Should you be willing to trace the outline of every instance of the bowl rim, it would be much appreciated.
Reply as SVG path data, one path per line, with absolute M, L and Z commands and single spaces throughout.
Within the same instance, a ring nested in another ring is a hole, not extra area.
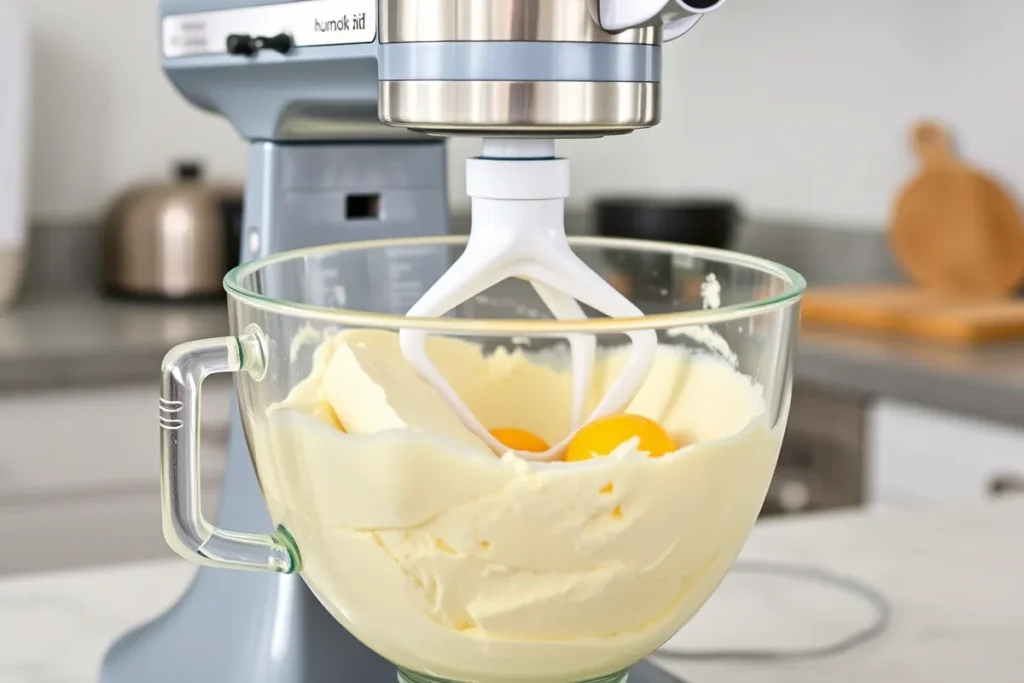
M 252 291 L 241 284 L 245 278 L 262 269 L 291 260 L 333 253 L 364 251 L 388 247 L 395 248 L 435 246 L 456 246 L 467 243 L 468 234 L 352 241 L 285 251 L 238 265 L 224 276 L 223 285 L 229 297 L 242 305 L 275 314 L 343 325 L 349 327 L 395 330 L 410 329 L 455 335 L 561 337 L 573 334 L 618 334 L 646 330 L 665 330 L 696 325 L 709 325 L 747 318 L 792 306 L 798 303 L 806 290 L 806 281 L 798 272 L 770 260 L 729 250 L 652 240 L 593 236 L 569 236 L 571 247 L 615 249 L 703 259 L 712 262 L 741 266 L 777 277 L 787 283 L 786 289 L 773 297 L 709 309 L 662 313 L 630 318 L 591 318 L 586 320 L 411 317 L 405 315 L 327 307 L 275 299 Z

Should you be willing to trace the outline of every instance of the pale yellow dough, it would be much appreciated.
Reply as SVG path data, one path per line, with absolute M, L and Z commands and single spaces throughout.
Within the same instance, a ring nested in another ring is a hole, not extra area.
M 512 454 L 496 457 L 460 423 L 432 388 L 422 382 L 402 359 L 395 334 L 384 332 L 350 332 L 328 338 L 317 350 L 312 374 L 250 431 L 256 463 L 272 517 L 292 533 L 301 552 L 303 577 L 332 614 L 367 645 L 402 667 L 441 678 L 505 683 L 578 681 L 631 665 L 670 637 L 693 616 L 717 586 L 743 544 L 761 506 L 777 460 L 784 424 L 768 425 L 761 388 L 723 362 L 660 348 L 654 370 L 628 411 L 650 417 L 691 445 L 659 459 L 648 458 L 629 441 L 608 457 L 581 463 L 529 463 Z M 477 346 L 462 341 L 433 337 L 428 347 L 432 358 L 487 428 L 520 426 L 556 443 L 568 428 L 572 377 L 556 363 L 541 363 L 519 353 L 499 352 L 485 357 Z M 612 353 L 598 364 L 593 400 L 597 400 L 624 365 L 625 354 Z

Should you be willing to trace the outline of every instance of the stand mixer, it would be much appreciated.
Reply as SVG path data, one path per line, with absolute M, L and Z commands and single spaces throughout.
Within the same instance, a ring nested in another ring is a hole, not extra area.
M 481 161 L 509 158 L 553 159 L 553 139 L 621 134 L 658 123 L 662 42 L 681 36 L 725 0 L 304 0 L 266 3 L 250 0 L 161 0 L 163 66 L 174 86 L 197 107 L 226 116 L 251 146 L 244 214 L 242 262 L 289 250 L 346 241 L 446 234 L 448 230 L 444 135 L 487 138 L 481 159 L 470 161 L 468 183 L 480 186 Z M 169 613 L 123 638 L 108 654 L 100 680 L 106 683 L 178 681 L 308 683 L 343 681 L 371 683 L 394 680 L 394 667 L 357 641 L 325 611 L 298 576 L 201 569 L 187 593 Z M 427 286 L 408 286 L 407 282 L 435 283 L 449 264 L 436 250 L 405 250 L 400 257 L 370 264 L 361 276 L 366 286 L 345 291 L 347 307 L 405 313 L 426 294 Z M 217 524 L 234 530 L 271 527 L 236 413 Z M 642 664 L 631 673 L 630 683 L 660 683 L 669 679 L 656 668 Z M 581 313 L 556 294 L 537 290 L 552 310 L 569 319 Z M 574 344 L 574 360 L 584 367 L 592 350 Z M 388 286 L 399 273 L 404 286 Z M 573 413 L 578 421 L 582 405 L 578 399 Z M 416 343 L 402 340 L 411 356 Z M 488 182 L 501 185 L 504 171 Z

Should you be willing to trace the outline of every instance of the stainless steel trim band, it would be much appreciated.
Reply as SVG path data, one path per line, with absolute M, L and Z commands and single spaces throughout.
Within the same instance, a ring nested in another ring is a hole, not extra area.
M 379 34 L 381 43 L 475 41 L 596 42 L 644 45 L 660 45 L 662 40 L 661 26 L 633 29 L 614 34 L 604 31 L 594 19 L 586 0 L 380 0 L 380 19 Z
M 443 134 L 556 134 L 560 136 L 598 136 L 625 132 L 654 125 L 660 120 L 660 85 L 656 83 L 588 82 L 428 81 L 381 81 L 379 96 L 379 115 L 382 123 Z
M 431 43 L 403 43 L 380 45 L 378 79 L 386 81 L 413 80 L 440 81 L 470 80 L 481 81 L 601 81 L 646 82 L 661 81 L 661 48 L 654 46 L 589 43 L 528 42 L 435 42 Z

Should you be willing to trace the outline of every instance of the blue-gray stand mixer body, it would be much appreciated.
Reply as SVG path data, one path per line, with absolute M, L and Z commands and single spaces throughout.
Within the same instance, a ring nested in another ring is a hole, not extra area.
M 247 261 L 280 251 L 345 241 L 448 233 L 445 140 L 383 126 L 378 122 L 378 38 L 369 43 L 296 47 L 283 56 L 271 49 L 256 55 L 202 54 L 163 61 L 169 78 L 185 97 L 202 108 L 225 115 L 251 145 L 245 201 L 241 260 Z M 106 683 L 381 683 L 395 681 L 395 667 L 365 647 L 332 618 L 297 576 L 233 571 L 203 567 L 179 602 L 167 613 L 122 637 L 105 656 L 100 681 Z M 358 275 L 359 288 L 347 287 L 350 307 L 404 313 L 449 264 L 433 260 L 412 260 L 399 264 L 382 264 Z M 228 460 L 217 520 L 220 527 L 267 533 L 273 529 L 254 471 L 235 405 Z M 161 0 L 164 16 L 269 5 L 265 0 Z M 645 662 L 630 673 L 630 683 L 668 683 L 676 680 Z M 403 297 L 381 304 L 378 292 L 401 289 Z M 405 286 L 395 289 L 387 280 L 398 272 Z

